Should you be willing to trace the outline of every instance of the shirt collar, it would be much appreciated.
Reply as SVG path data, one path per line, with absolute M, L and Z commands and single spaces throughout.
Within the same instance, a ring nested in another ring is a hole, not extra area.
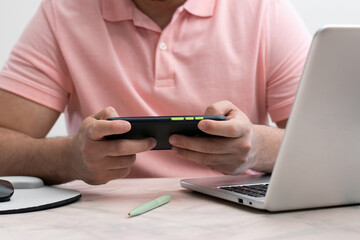
M 114 22 L 119 21 L 130 20 L 134 19 L 134 8 L 136 8 L 135 4 L 130 0 L 101 0 L 101 9 L 103 18 L 108 21 Z M 191 14 L 201 17 L 212 17 L 215 7 L 216 0 L 187 0 L 183 6 L 184 9 Z
M 196 16 L 203 17 L 210 17 L 213 15 L 215 7 L 216 1 L 217 0 L 187 0 L 184 5 L 184 9 L 190 13 Z
M 133 10 L 135 6 L 134 5 L 131 0 L 101 0 L 101 7 L 102 15 L 105 20 L 114 22 L 117 21 L 132 20 L 133 18 Z

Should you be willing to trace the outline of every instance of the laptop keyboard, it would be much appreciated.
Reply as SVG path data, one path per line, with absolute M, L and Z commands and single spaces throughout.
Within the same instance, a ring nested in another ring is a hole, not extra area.
M 248 195 L 254 197 L 265 197 L 267 189 L 269 184 L 257 184 L 253 185 L 243 185 L 235 186 L 219 187 L 220 189 L 227 190 L 232 192 L 236 192 L 241 194 Z

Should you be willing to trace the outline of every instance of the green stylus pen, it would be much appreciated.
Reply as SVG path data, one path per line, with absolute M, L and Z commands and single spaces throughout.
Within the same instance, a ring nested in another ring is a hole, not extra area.
M 158 198 L 144 204 L 134 209 L 127 214 L 130 216 L 134 216 L 139 215 L 156 208 L 165 204 L 169 202 L 173 196 L 174 195 L 165 195 Z

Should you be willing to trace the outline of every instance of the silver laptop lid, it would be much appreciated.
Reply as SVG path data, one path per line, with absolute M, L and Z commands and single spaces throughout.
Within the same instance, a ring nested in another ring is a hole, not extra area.
M 292 111 L 271 179 L 265 202 L 265 208 L 272 211 L 331 206 L 356 203 L 360 203 L 360 106 L 360 26 L 340 27 L 334 26 L 323 28 L 315 35 Z

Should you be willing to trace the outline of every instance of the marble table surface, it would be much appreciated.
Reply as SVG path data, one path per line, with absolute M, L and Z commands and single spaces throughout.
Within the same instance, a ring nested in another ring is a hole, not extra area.
M 360 239 L 360 206 L 352 206 L 280 213 L 272 213 L 252 209 L 222 200 L 185 190 L 180 187 L 179 178 L 156 178 L 152 179 L 126 179 L 116 180 L 100 186 L 91 186 L 79 181 L 73 182 L 59 186 L 63 188 L 74 189 L 82 192 L 82 199 L 76 202 L 62 207 L 35 212 L 5 215 L 0 215 L 0 239 L 53 239 L 85 239 L 89 240 L 108 239 L 207 239 L 327 239 Z M 128 217 L 128 212 L 137 206 L 166 194 L 170 194 L 174 196 L 169 203 L 147 213 L 134 217 Z

